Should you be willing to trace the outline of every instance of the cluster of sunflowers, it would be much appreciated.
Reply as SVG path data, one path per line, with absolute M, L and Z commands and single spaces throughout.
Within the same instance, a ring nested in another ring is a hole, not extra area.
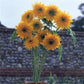
M 16 32 L 17 36 L 21 38 L 21 39 L 25 41 L 24 44 L 25 47 L 30 50 L 31 49 L 39 46 L 39 44 L 43 45 L 47 50 L 53 50 L 57 48 L 61 45 L 60 40 L 61 40 L 59 34 L 58 36 L 57 31 L 67 29 L 69 29 L 72 21 L 70 16 L 68 16 L 70 15 L 65 13 L 67 12 L 62 12 L 58 7 L 54 5 L 50 5 L 46 6 L 44 4 L 40 3 L 35 3 L 33 6 L 33 10 L 29 10 L 24 13 L 21 18 L 21 22 L 16 26 Z M 57 30 L 55 31 L 51 30 L 54 28 Z

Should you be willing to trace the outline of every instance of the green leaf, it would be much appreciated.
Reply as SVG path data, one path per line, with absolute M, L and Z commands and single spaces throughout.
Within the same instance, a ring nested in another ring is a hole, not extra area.
M 54 33 L 52 34 L 57 34 L 57 31 L 60 29 L 58 28 L 57 27 L 56 31 L 51 31 Z
M 57 34 L 57 32 L 56 31 L 52 31 L 53 34 Z
M 72 36 L 74 46 L 76 44 L 76 40 L 75 36 Z
M 69 30 L 68 28 L 67 33 L 72 36 L 74 46 L 76 43 L 76 39 L 75 34 L 70 28 Z
M 10 40 L 11 43 L 17 34 L 16 33 L 16 29 L 12 34 Z
M 42 20 L 45 24 L 46 22 L 46 18 L 43 18 Z
M 44 51 L 48 51 L 44 48 L 46 47 L 42 47 L 44 46 L 40 44 L 39 45 L 43 52 Z
M 69 79 L 68 84 L 71 84 L 71 81 Z
M 26 39 L 23 39 L 23 45 L 25 43 Z
M 52 73 L 50 72 L 49 84 L 53 84 L 54 78 L 53 80 Z
M 50 26 L 54 25 L 53 24 L 49 19 L 48 24 Z
M 56 84 L 56 82 L 60 81 L 59 80 L 57 76 L 56 75 L 55 73 L 53 76 L 53 77 L 55 81 L 55 83 Z
M 52 30 L 48 28 L 50 27 L 44 26 L 44 29 L 48 29 L 46 30 L 50 31 Z
M 59 61 L 61 61 L 62 51 L 62 45 L 60 45 L 58 49 L 59 50 L 58 55 L 59 53 Z
M 70 34 L 70 30 L 68 28 L 67 30 L 67 34 Z

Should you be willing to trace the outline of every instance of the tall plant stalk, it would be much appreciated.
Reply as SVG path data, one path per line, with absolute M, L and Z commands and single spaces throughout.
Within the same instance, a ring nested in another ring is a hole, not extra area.
M 40 54 L 39 49 L 40 51 L 39 47 L 35 47 L 37 48 L 31 50 L 31 54 L 32 64 L 33 69 L 32 67 L 33 71 L 33 76 L 32 80 L 35 82 L 39 82 L 40 80 L 41 73 L 43 68 L 43 66 L 46 60 L 47 55 L 46 51 L 43 50 L 42 58 L 41 59 L 41 63 L 39 62 L 40 60 Z

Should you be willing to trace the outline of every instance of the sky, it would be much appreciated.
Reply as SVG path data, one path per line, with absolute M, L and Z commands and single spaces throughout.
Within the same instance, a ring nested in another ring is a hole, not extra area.
M 21 17 L 21 16 L 24 12 L 25 11 L 32 9 L 32 4 L 34 4 L 36 2 L 40 2 L 46 4 L 44 5 L 49 5 L 50 4 L 58 6 L 60 10 L 69 12 L 69 15 L 71 15 L 72 19 L 79 17 L 77 16 L 82 16 L 81 12 L 80 11 L 79 9 L 78 11 L 78 6 L 82 3 L 84 3 L 84 0 L 0 0 L 0 20 L 2 24 L 9 28 L 15 28 L 15 25 L 18 25 L 19 21 L 20 23 Z

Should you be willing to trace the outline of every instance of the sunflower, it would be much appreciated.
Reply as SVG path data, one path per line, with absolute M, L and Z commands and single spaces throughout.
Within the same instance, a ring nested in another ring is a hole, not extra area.
M 33 31 L 37 32 L 41 30 L 43 28 L 43 24 L 37 19 L 33 19 L 35 20 L 31 20 L 33 21 L 29 24 L 33 27 Z
M 32 27 L 29 25 L 28 25 L 22 21 L 21 21 L 17 27 L 16 25 L 16 32 L 20 38 L 24 39 L 25 37 L 25 39 L 30 36 L 31 36 L 32 32 Z
M 41 31 L 37 33 L 36 37 L 38 38 L 40 44 L 42 44 L 45 37 L 49 32 L 48 30 L 41 30 Z
M 53 50 L 59 47 L 61 43 L 60 42 L 60 37 L 57 35 L 51 34 L 47 34 L 49 35 L 45 36 L 45 39 L 43 41 L 43 46 L 48 50 Z
M 22 17 L 22 21 L 24 21 L 28 23 L 33 19 L 33 11 L 31 10 L 29 10 L 23 14 Z
M 35 3 L 33 6 L 33 11 L 36 17 L 39 17 L 41 20 L 44 16 L 45 12 L 45 5 L 40 3 Z
M 46 12 L 45 13 L 47 20 L 51 20 L 52 21 L 55 17 L 57 14 L 58 12 L 59 14 L 59 10 L 57 6 L 53 5 L 50 5 L 46 7 Z
M 55 22 L 57 26 L 57 28 L 61 28 L 63 31 L 63 29 L 67 29 L 70 28 L 71 23 L 72 21 L 70 16 L 68 16 L 70 15 L 65 13 L 65 12 L 61 12 L 55 17 L 55 19 L 56 17 Z
M 24 45 L 27 49 L 31 49 L 37 47 L 39 42 L 37 38 L 36 40 L 36 37 L 32 37 L 28 38 L 25 42 Z

